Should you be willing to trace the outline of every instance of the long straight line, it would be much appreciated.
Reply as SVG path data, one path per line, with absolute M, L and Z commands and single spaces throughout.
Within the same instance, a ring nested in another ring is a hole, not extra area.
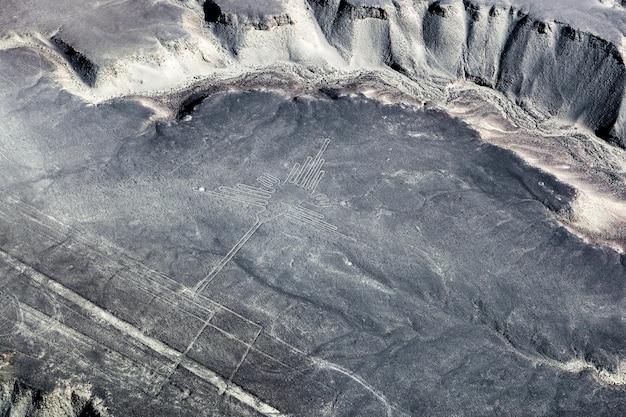
M 246 350 L 244 354 L 231 374 L 228 380 L 228 383 L 231 384 L 236 374 L 239 370 L 249 354 L 250 351 L 252 347 L 256 342 L 256 341 L 264 329 L 260 328 L 255 335 L 255 336 L 252 341 L 248 344 Z
M 308 171 L 313 162 L 313 158 L 310 156 L 308 156 L 305 161 L 305 162 L 302 166 L 298 175 L 295 180 L 295 184 L 299 186 L 301 186 L 301 184 L 302 180 Z
M 0 259 L 17 271 L 69 301 L 93 316 L 101 319 L 113 327 L 146 346 L 158 354 L 175 363 L 177 362 L 197 376 L 214 386 L 221 392 L 234 398 L 249 406 L 264 415 L 274 417 L 288 417 L 279 411 L 241 388 L 227 381 L 216 373 L 165 344 L 145 334 L 141 330 L 122 320 L 66 287 L 0 249 Z
M 196 293 L 201 293 L 206 287 L 224 267 L 238 252 L 259 228 L 263 224 L 258 218 L 256 221 L 248 230 L 230 250 L 213 268 L 207 276 L 197 284 L 193 291 Z
M 310 191 L 311 195 L 315 194 L 315 191 L 320 182 L 323 177 L 326 171 L 322 170 L 320 171 L 319 171 L 315 179 L 311 185 L 310 187 Z
M 191 290 L 170 277 L 149 267 L 129 256 L 123 251 L 109 242 L 98 237 L 91 236 L 87 237 L 81 235 L 80 230 L 74 229 L 52 216 L 4 192 L 0 192 L 0 204 L 10 208 L 11 217 L 4 209 L 0 208 L 0 215 L 6 216 L 7 220 L 37 235 L 44 236 L 56 241 L 63 239 L 69 235 L 89 251 L 123 268 L 153 284 L 158 288 L 167 291 L 175 297 L 181 296 L 181 291 L 188 295 Z M 207 309 L 200 301 L 207 302 L 224 310 L 259 328 L 258 324 L 224 305 L 206 296 L 192 293 L 192 297 L 186 296 L 183 300 L 203 310 Z M 45 231 L 34 228 L 31 223 L 41 226 Z M 45 224 L 44 218 L 53 224 Z M 64 233 L 59 233 L 57 229 L 63 229 Z M 143 284 L 140 289 L 148 289 Z M 98 250 L 92 245 L 97 244 Z M 118 256 L 119 260 L 112 257 Z M 214 193 L 219 197 L 219 193 Z
M 193 346 L 200 337 L 207 327 L 212 319 L 215 313 L 213 313 L 209 318 L 205 320 L 199 331 L 198 331 L 185 350 L 182 354 L 181 359 L 180 359 L 174 363 L 175 364 L 171 367 L 171 371 L 168 376 L 164 380 L 157 391 L 157 396 L 161 393 L 167 382 L 176 371 L 180 364 L 182 357 L 185 357 L 189 352 Z
M 293 183 L 294 183 L 297 172 L 300 168 L 300 164 L 299 163 L 295 163 L 291 170 L 286 182 Z
M 325 160 L 323 159 L 319 159 L 315 164 L 313 168 L 307 176 L 307 177 L 303 186 L 305 189 L 310 190 L 310 186 L 313 184 L 316 179 L 319 172 L 322 168 L 325 162 Z
M 323 154 L 327 148 L 330 142 L 330 138 L 326 138 L 323 143 L 316 156 L 316 159 L 320 159 Z

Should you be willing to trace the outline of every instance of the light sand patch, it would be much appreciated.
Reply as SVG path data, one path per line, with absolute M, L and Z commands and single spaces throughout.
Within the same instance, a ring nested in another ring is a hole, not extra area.
M 502 105 L 507 103 L 498 93 L 488 89 L 467 84 L 457 86 L 451 99 L 444 107 L 450 114 L 463 120 L 479 132 L 482 139 L 491 144 L 511 150 L 532 166 L 536 167 L 554 176 L 577 191 L 569 213 L 557 213 L 557 219 L 572 232 L 587 242 L 605 244 L 623 254 L 626 250 L 626 174 L 626 151 L 603 141 L 584 129 L 576 127 L 566 127 L 566 122 L 550 120 L 537 123 L 517 107 Z

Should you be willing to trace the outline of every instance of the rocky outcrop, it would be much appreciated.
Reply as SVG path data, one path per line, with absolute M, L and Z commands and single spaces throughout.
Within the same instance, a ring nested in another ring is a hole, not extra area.
M 340 2 L 339 13 L 348 17 L 352 19 L 358 20 L 369 19 L 374 19 L 387 20 L 387 14 L 384 8 L 378 6 L 360 5 L 356 5 L 352 4 L 347 0 L 343 0 Z
M 21 417 L 53 417 L 57 416 L 72 417 L 106 417 L 108 414 L 98 399 L 90 398 L 82 390 L 60 389 L 47 393 L 19 382 L 10 382 L 0 383 L 0 416 Z
M 59 35 L 55 35 L 51 39 L 52 44 L 57 48 L 60 53 L 64 55 L 75 72 L 85 83 L 91 87 L 95 85 L 99 67 L 83 54 L 75 49 L 73 46 L 63 40 Z
M 251 27 L 257 30 L 268 30 L 280 26 L 292 25 L 294 23 L 292 19 L 287 13 L 265 14 L 254 13 L 254 10 L 230 10 L 221 6 L 216 2 L 212 0 L 207 0 L 203 6 L 205 21 L 235 27 Z
M 256 64 L 265 65 L 275 59 L 291 61 L 289 43 L 294 37 L 292 33 L 285 36 L 282 32 L 277 33 L 276 28 L 286 29 L 295 24 L 294 20 L 287 12 L 284 5 L 275 0 L 259 3 L 234 2 L 230 0 L 206 0 L 203 6 L 204 14 L 204 19 L 215 34 L 224 48 L 244 64 Z
M 338 49 L 346 61 L 365 50 L 369 52 L 370 62 L 377 62 L 372 57 L 385 57 L 379 61 L 416 80 L 429 76 L 451 81 L 465 79 L 496 89 L 523 108 L 539 118 L 556 117 L 586 126 L 604 138 L 626 145 L 626 109 L 623 103 L 626 84 L 626 70 L 623 58 L 615 45 L 593 34 L 578 30 L 565 23 L 554 21 L 542 21 L 513 7 L 485 6 L 469 1 L 426 1 L 403 4 L 382 2 L 378 7 L 350 5 L 350 0 L 308 0 L 319 24 L 330 43 Z M 384 23 L 360 23 L 368 10 L 369 14 L 365 19 Z
M 511 8 L 481 7 L 466 1 L 442 6 L 437 2 L 430 5 L 423 21 L 423 35 L 429 66 L 443 72 L 452 78 L 465 78 L 500 91 L 521 106 L 531 112 L 559 117 L 588 126 L 600 136 L 608 138 L 617 133 L 616 125 L 624 96 L 624 87 L 626 83 L 626 70 L 622 57 L 614 45 L 594 35 L 577 30 L 564 23 L 539 21 L 526 14 Z
M 354 0 L 308 0 L 310 5 L 325 36 L 347 62 L 358 65 L 377 64 L 385 64 L 389 54 L 390 40 L 390 30 L 388 13 L 384 6 L 389 4 L 384 1 L 379 3 L 373 2 L 366 3 Z
M 309 3 L 318 12 L 329 11 L 339 16 L 357 20 L 370 19 L 368 18 L 385 20 L 388 18 L 386 10 L 382 6 L 383 2 L 379 5 L 375 4 L 366 4 L 349 0 L 310 0 Z
M 192 66 L 190 72 L 210 73 L 217 64 L 252 67 L 260 71 L 279 62 L 303 64 L 303 68 L 354 70 L 388 67 L 418 82 L 425 80 L 444 84 L 458 80 L 468 80 L 497 90 L 539 120 L 552 117 L 589 128 L 601 137 L 626 147 L 626 69 L 622 55 L 617 46 L 596 34 L 581 30 L 566 22 L 544 20 L 497 0 L 490 6 L 483 0 L 426 0 L 404 1 L 380 0 L 269 0 L 261 2 L 230 0 L 200 0 L 205 24 L 218 40 L 202 53 L 197 53 L 199 44 L 185 44 L 171 53 L 164 51 L 152 54 L 150 64 L 160 68 L 165 61 L 175 61 L 182 51 L 202 56 L 202 60 Z M 50 40 L 86 85 L 94 87 L 98 77 L 112 73 L 120 79 L 126 73 L 122 64 L 112 70 L 105 59 L 93 59 L 89 51 L 57 34 Z M 172 41 L 160 41 L 160 45 L 170 45 Z M 140 79 L 143 73 L 137 71 L 136 78 Z

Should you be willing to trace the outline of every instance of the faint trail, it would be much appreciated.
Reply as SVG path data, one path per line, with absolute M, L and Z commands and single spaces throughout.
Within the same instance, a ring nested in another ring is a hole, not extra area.
M 257 220 L 230 250 L 213 268 L 209 274 L 202 280 L 198 283 L 194 289 L 195 294 L 196 293 L 202 292 L 206 287 L 219 273 L 232 259 L 247 242 L 263 223 L 257 218 Z
M 181 355 L 186 356 L 196 342 L 205 330 L 209 324 L 214 315 L 211 315 L 203 324 L 199 331 L 198 331 L 185 350 Z M 171 371 L 163 381 L 159 388 L 156 391 L 155 397 L 159 395 L 169 380 L 176 371 L 176 370 L 180 365 L 180 359 L 174 363 Z
M 193 294 L 189 289 L 168 276 L 149 267 L 129 255 L 125 251 L 99 236 L 89 235 L 83 236 L 80 230 L 74 229 L 57 219 L 31 205 L 8 194 L 0 193 L 0 217 L 35 234 L 44 236 L 56 242 L 67 240 L 70 235 L 72 240 L 84 247 L 84 249 L 101 257 L 107 261 L 119 265 L 120 270 L 125 269 L 141 279 L 127 282 L 130 284 L 166 301 L 173 297 L 177 305 L 183 301 L 199 311 L 211 313 L 205 306 L 206 302 L 257 326 L 259 326 L 240 314 L 212 299 L 199 294 Z M 202 320 L 205 320 L 185 307 L 184 311 Z M 42 228 L 41 230 L 33 227 L 29 221 Z M 81 254 L 74 249 L 74 253 Z
M 119 380 L 120 376 L 120 372 L 127 378 L 134 377 L 128 372 L 129 366 L 123 367 L 119 365 L 124 359 L 134 363 L 136 368 L 141 368 L 145 371 L 149 369 L 155 378 L 160 375 L 158 371 L 143 364 L 136 363 L 137 361 L 125 354 L 113 349 L 107 352 L 107 356 L 119 366 L 114 370 L 101 365 L 94 364 L 92 360 L 87 359 L 80 351 L 80 347 L 93 351 L 102 347 L 101 342 L 93 337 L 85 334 L 76 330 L 64 323 L 59 321 L 54 317 L 33 307 L 28 304 L 22 303 L 22 308 L 26 315 L 39 326 L 46 327 L 48 331 L 45 333 L 37 330 L 33 331 L 31 326 L 24 324 L 24 330 L 28 331 L 31 338 L 38 337 L 45 341 L 45 344 L 52 346 L 60 352 L 71 351 L 75 356 L 73 360 L 83 364 L 81 366 L 97 370 L 110 377 Z M 22 355 L 38 360 L 43 359 L 46 355 L 44 350 L 37 357 L 21 352 Z M 139 388 L 147 394 L 153 394 L 149 388 Z M 62 335 L 61 339 L 58 335 Z
M 263 330 L 264 329 L 260 328 L 255 335 L 252 341 L 251 342 L 246 344 L 247 346 L 246 350 L 244 354 L 231 374 L 228 380 L 228 384 L 232 384 L 232 382 L 236 374 L 239 370 L 249 354 L 252 347 L 256 342 L 258 338 L 261 334 Z
M 312 358 L 319 368 L 332 370 L 342 374 L 350 378 L 360 385 L 376 397 L 383 405 L 386 411 L 386 417 L 393 417 L 393 409 L 408 417 L 409 415 L 398 407 L 391 403 L 387 399 L 382 393 L 374 388 L 363 379 L 351 371 L 340 366 L 320 358 Z
M 172 305 L 177 305 L 182 302 L 190 303 L 182 310 L 205 323 L 211 319 L 200 312 L 211 314 L 215 312 L 212 307 L 211 311 L 203 306 L 207 303 L 258 328 L 255 341 L 243 340 L 221 329 L 229 338 L 248 346 L 244 359 L 251 350 L 260 354 L 298 373 L 302 372 L 282 361 L 277 357 L 253 346 L 262 331 L 261 326 L 223 305 L 200 294 L 192 294 L 189 290 L 165 275 L 153 270 L 125 254 L 122 250 L 98 236 L 84 236 L 77 230 L 32 206 L 7 194 L 0 193 L 0 217 L 11 223 L 36 235 L 44 236 L 55 241 L 65 241 L 77 255 L 84 256 L 83 250 L 90 254 L 97 254 L 103 261 L 116 263 L 116 274 L 124 270 L 137 276 L 131 280 L 125 273 L 120 277 L 127 285 L 131 285 L 165 301 Z M 208 381 L 225 394 L 254 403 L 253 408 L 265 410 L 264 414 L 268 416 L 284 416 L 266 403 L 260 402 L 251 394 L 223 378 L 204 366 L 184 356 L 184 354 L 149 336 L 142 336 L 139 328 L 108 313 L 102 322 L 114 329 L 119 330 L 131 337 L 134 343 L 143 345 L 154 351 L 160 346 L 165 348 L 165 352 L 157 352 L 161 356 L 172 361 L 171 365 L 177 364 L 191 371 L 199 377 Z M 8 264 L 30 279 L 29 285 L 36 287 L 60 300 L 65 307 L 73 310 L 81 316 L 102 319 L 100 312 L 105 310 L 95 305 L 87 299 L 58 283 L 56 289 L 50 286 L 55 281 L 4 251 L 0 250 L 0 260 L 14 260 Z M 77 337 L 83 337 L 98 343 L 93 337 L 73 329 L 70 323 L 63 324 L 62 319 L 58 314 L 47 318 L 46 323 L 53 324 L 58 322 L 64 330 Z M 294 346 L 271 335 L 271 339 L 288 349 L 290 355 L 310 359 L 308 355 Z M 265 174 L 258 183 L 263 186 L 275 185 L 278 178 Z M 138 365 L 137 359 L 121 352 L 113 351 Z M 148 393 L 154 395 L 157 388 L 161 386 L 163 381 L 159 379 Z M 75 304 L 82 299 L 94 309 Z M 122 329 L 109 323 L 109 318 L 115 319 Z M 102 372 L 118 377 L 102 368 Z M 74 293 L 66 297 L 59 293 Z M 124 332 L 123 328 L 131 330 L 131 334 Z M 163 378 L 168 374 L 156 372 Z M 25 305 L 29 312 L 32 307 Z M 193 340 L 187 347 L 194 345 Z M 201 334 L 199 330 L 194 336 Z
M 285 216 L 294 221 L 313 227 L 319 230 L 344 239 L 354 242 L 356 242 L 355 239 L 338 231 L 338 227 L 329 223 L 324 220 L 324 216 L 316 212 L 300 206 L 294 206 L 290 205 L 286 207 Z
M 0 290 L 0 338 L 6 337 L 12 334 L 22 321 L 22 314 L 17 297 L 11 293 L 6 293 Z

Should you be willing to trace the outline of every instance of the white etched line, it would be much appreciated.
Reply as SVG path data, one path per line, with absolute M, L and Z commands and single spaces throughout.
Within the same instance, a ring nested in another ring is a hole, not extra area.
M 310 181 L 311 177 L 315 175 L 316 173 L 317 168 L 319 164 L 319 161 L 313 160 L 313 161 L 305 176 L 303 177 L 301 185 L 302 188 L 307 189 L 307 186 Z
M 251 206 L 263 208 L 267 206 L 267 202 L 264 201 L 260 202 L 256 200 L 247 199 L 243 198 L 231 197 L 228 199 L 234 202 L 237 202 L 245 204 Z
M 272 194 L 259 188 L 254 187 L 244 184 L 237 184 L 236 186 L 236 190 L 239 191 L 243 191 L 247 194 L 253 195 L 255 197 L 259 197 L 265 199 L 270 199 Z M 229 187 L 224 187 L 227 188 Z
M 252 346 L 250 350 L 255 352 L 255 353 L 273 361 L 278 364 L 282 366 L 291 370 L 291 371 L 307 378 L 310 378 L 310 374 L 306 372 L 316 369 L 317 365 L 311 360 L 311 364 L 305 365 L 297 368 L 288 364 L 273 356 L 253 346 Z M 310 383 L 316 385 L 320 388 L 329 389 L 334 388 L 330 386 L 318 381 L 310 381 Z M 307 359 L 310 359 L 309 356 L 306 356 Z M 290 345 L 287 346 L 291 347 Z
M 234 384 L 229 384 L 220 376 L 209 369 L 185 356 L 180 352 L 153 338 L 144 334 L 141 330 L 122 320 L 49 277 L 18 260 L 0 249 L 0 259 L 17 271 L 60 296 L 71 302 L 91 315 L 99 318 L 108 324 L 173 362 L 179 361 L 180 365 L 216 387 L 222 392 L 240 401 L 267 416 L 285 416 L 277 410 Z
M 298 212 L 302 212 L 314 217 L 321 219 L 324 219 L 324 215 L 315 211 L 306 208 L 301 206 L 288 206 L 288 210 L 290 210 Z
M 311 216 L 304 212 L 300 211 L 292 210 L 288 210 L 287 216 L 290 217 L 301 219 L 312 224 L 313 225 L 317 225 L 329 228 L 333 230 L 337 230 L 337 227 L 328 223 L 324 221 L 318 217 Z
M 274 183 L 267 179 L 262 177 L 258 177 L 260 178 L 257 178 L 257 182 L 261 184 L 263 186 L 269 189 L 272 189 L 274 184 Z
M 317 173 L 321 168 L 325 161 L 322 157 L 326 149 L 330 142 L 330 139 L 326 138 L 323 143 L 313 160 L 312 169 L 309 170 L 307 177 L 304 182 L 303 186 L 306 190 L 308 188 L 310 177 L 316 177 Z
M 305 219 L 308 221 L 315 222 L 327 223 L 322 219 L 318 217 L 311 216 L 306 213 L 298 211 L 289 211 L 286 216 L 293 216 Z
M 0 337 L 7 337 L 12 334 L 15 328 L 19 326 L 22 320 L 22 314 L 19 301 L 13 292 L 10 294 L 0 291 Z
M 373 387 L 366 381 L 358 375 L 351 371 L 340 366 L 320 358 L 313 358 L 317 364 L 318 367 L 322 369 L 329 369 L 342 374 L 350 378 L 360 385 L 366 390 L 368 391 L 382 403 L 388 417 L 393 416 L 393 408 L 404 415 L 408 414 L 388 401 L 384 394 Z
M 73 346 L 70 348 L 73 354 L 77 356 L 76 360 L 82 362 L 83 366 L 89 366 L 93 370 L 97 369 L 111 378 L 119 379 L 119 374 L 107 367 L 92 362 L 83 355 L 80 350 L 93 350 L 97 347 L 102 347 L 101 342 L 72 328 L 57 318 L 41 311 L 25 303 L 21 303 L 20 307 L 30 319 L 36 321 L 37 325 L 57 331 L 63 335 L 66 341 L 71 341 Z M 33 327 L 23 323 L 21 332 L 25 330 L 44 340 L 49 344 L 62 352 L 69 352 L 67 344 L 60 342 L 58 336 L 53 338 L 48 335 L 44 336 L 42 333 L 38 333 Z M 137 364 L 136 360 L 112 348 L 108 355 L 113 356 L 118 361 L 125 359 L 133 363 Z M 152 372 L 160 379 L 165 377 L 154 369 L 144 364 L 138 364 L 138 368 Z M 153 395 L 155 391 L 151 388 L 146 387 L 141 389 L 148 394 Z M 19 351 L 23 355 L 38 360 L 40 359 Z M 155 375 L 150 377 L 156 379 Z
M 101 328 L 108 332 L 110 330 L 106 324 L 100 324 L 100 316 L 94 316 L 91 312 L 80 308 L 76 309 L 76 303 L 64 297 L 58 297 L 60 305 L 86 320 L 92 322 L 96 322 Z M 93 334 L 89 334 L 84 330 L 79 331 L 74 329 L 72 330 L 88 339 L 92 340 L 99 345 L 107 347 L 121 356 L 135 363 L 139 363 L 137 356 L 133 357 L 130 353 L 119 350 L 113 343 L 109 343 L 106 339 L 104 341 L 96 338 L 97 336 Z M 168 363 L 164 364 L 157 364 L 143 363 L 142 365 L 158 374 L 163 380 L 167 375 Z M 129 344 L 131 354 L 137 354 L 137 340 L 130 338 L 135 344 Z M 54 318 L 62 325 L 70 328 L 63 318 Z M 84 358 L 81 352 L 73 351 Z M 54 282 L 54 278 L 47 278 Z M 24 275 L 30 278 L 30 276 Z
M 280 180 L 274 176 L 270 174 L 266 173 L 265 173 L 256 179 L 260 183 L 265 187 L 269 189 L 270 190 L 266 190 L 271 193 L 275 192 L 274 186 L 279 185 L 280 185 Z
M 317 162 L 307 179 L 305 183 L 304 188 L 308 190 L 311 190 L 312 185 L 314 184 L 321 169 L 322 167 L 325 162 L 324 158 L 317 161 Z
M 260 202 L 266 200 L 260 197 L 252 196 L 249 194 L 231 188 L 221 187 L 216 191 L 212 191 L 210 190 L 204 191 L 209 195 L 220 197 L 236 197 L 244 199 L 248 199 L 255 200 Z
M 35 207 L 11 196 L 7 194 L 2 194 L 8 201 L 3 202 L 14 207 L 10 212 L 12 215 L 12 212 L 21 213 L 29 217 L 32 221 L 34 223 L 38 224 L 49 231 L 51 237 L 55 238 L 61 235 L 61 239 L 65 235 L 73 231 L 69 226 L 57 219 L 41 211 Z M 46 218 L 57 226 L 56 228 L 45 224 L 39 219 L 30 214 L 25 213 L 31 211 L 38 214 L 42 217 Z M 64 229 L 59 232 L 57 228 Z
M 241 190 L 225 187 L 220 187 L 218 195 L 219 194 L 223 196 L 231 197 L 248 200 L 254 202 L 262 204 L 267 204 L 268 197 L 257 195 Z
M 305 186 L 309 179 L 313 171 L 313 170 L 317 164 L 317 160 L 312 158 L 307 168 L 305 173 L 301 179 L 301 180 L 299 185 L 303 188 L 305 188 Z
M 236 195 L 227 195 L 211 191 L 207 191 L 206 193 L 215 197 L 221 198 L 240 203 L 247 205 L 259 207 L 264 207 L 267 205 L 267 201 L 257 199 L 253 199 L 241 197 Z
M 261 195 L 257 194 L 240 189 L 227 187 L 219 187 L 217 191 L 223 195 L 232 196 L 261 201 L 265 201 L 268 197 Z
M 307 200 L 300 197 L 297 193 L 293 195 L 282 195 L 283 189 L 278 190 L 274 188 L 275 183 L 280 184 L 280 179 L 264 172 L 256 181 L 264 187 L 259 189 L 238 183 L 235 190 L 222 186 L 218 188 L 221 194 L 229 194 L 229 198 L 237 202 L 237 198 L 247 200 L 264 206 L 256 215 L 256 221 L 250 230 L 212 270 L 207 276 L 196 285 L 194 293 L 202 292 L 207 285 L 224 267 L 250 238 L 261 225 L 284 215 L 294 220 L 349 240 L 356 240 L 336 231 L 338 227 L 324 221 L 324 215 L 299 206 Z M 315 156 L 307 156 L 303 164 L 295 163 L 285 181 L 309 192 L 308 200 L 313 207 L 325 207 L 329 206 L 330 201 L 325 194 L 316 194 L 315 191 L 325 173 L 322 169 L 326 161 L 322 157 L 330 142 L 330 138 L 326 138 Z M 281 195 L 272 199 L 275 194 Z M 287 210 L 282 209 L 286 204 Z M 263 199 L 262 204 L 258 199 Z
M 331 232 L 337 232 L 338 228 L 325 222 L 317 221 L 313 218 L 301 215 L 301 214 L 294 213 L 288 217 L 290 217 L 293 219 L 298 220 L 305 223 L 320 229 Z
M 321 170 L 317 175 L 317 177 L 312 186 L 311 187 L 311 195 L 314 195 L 317 187 L 321 181 L 324 175 L 325 175 L 325 171 Z
M 236 374 L 237 373 L 247 357 L 252 347 L 262 332 L 263 328 L 260 328 L 255 335 L 255 336 L 252 341 L 248 344 L 246 344 L 247 346 L 245 353 L 243 354 L 241 359 L 231 374 L 228 380 L 228 384 L 231 384 Z
M 185 314 L 200 321 L 204 321 L 204 317 L 200 316 L 196 313 L 182 307 L 181 306 L 181 302 L 189 302 L 190 304 L 194 304 L 193 300 L 179 299 L 172 301 L 168 300 L 164 294 L 160 294 L 148 287 L 114 274 L 113 279 L 117 278 L 123 281 L 126 285 L 133 286 L 137 289 L 168 305 L 174 309 L 180 311 Z M 207 307 L 196 305 L 206 312 L 213 314 L 215 312 L 205 309 Z M 169 295 L 176 298 L 177 294 L 171 294 Z M 107 286 L 113 284 L 107 284 Z
M 267 173 L 262 174 L 271 181 L 277 184 L 280 183 L 280 179 L 279 178 Z
M 328 223 L 307 217 L 297 213 L 290 213 L 286 216 L 291 219 L 316 228 L 347 240 L 354 242 L 357 241 L 353 238 L 337 231 L 337 227 Z
M 250 205 L 260 206 L 264 207 L 268 204 L 268 200 L 257 199 L 259 198 L 246 197 L 245 195 L 239 194 L 233 194 L 235 195 L 227 194 L 222 194 L 222 196 L 238 202 L 244 202 Z
M 312 163 L 312 159 L 314 159 L 310 156 L 308 156 L 297 177 L 296 176 L 295 184 L 299 186 L 301 186 L 301 181 L 310 164 Z
M 262 326 L 224 305 L 210 298 L 200 294 L 189 294 L 189 288 L 183 286 L 178 282 L 163 273 L 154 270 L 130 257 L 116 246 L 98 236 L 82 236 L 79 231 L 69 226 L 52 216 L 43 212 L 37 208 L 18 199 L 8 194 L 0 193 L 7 201 L 0 200 L 0 203 L 11 204 L 11 214 L 20 213 L 19 223 L 15 223 L 37 235 L 53 238 L 58 234 L 58 228 L 65 229 L 63 236 L 69 235 L 89 251 L 96 254 L 113 263 L 120 266 L 120 273 L 125 267 L 132 273 L 145 280 L 155 285 L 155 287 L 176 297 L 180 297 L 191 305 L 210 314 L 214 312 L 207 309 L 204 304 L 209 303 L 227 312 L 256 327 Z M 28 223 L 29 221 L 44 227 L 49 233 L 35 229 Z M 45 224 L 43 220 L 37 219 L 36 214 L 51 221 L 55 226 Z M 93 248 L 92 244 L 97 244 L 98 249 Z M 112 259 L 115 254 L 119 259 Z M 214 194 L 223 198 L 218 192 Z M 33 213 L 28 215 L 27 211 Z
M 299 163 L 295 163 L 289 175 L 288 180 L 289 183 L 293 184 L 295 183 L 295 179 L 297 175 L 296 172 L 297 171 L 301 168 L 301 165 Z
M 327 148 L 331 140 L 328 138 L 326 138 L 323 143 L 318 152 L 316 156 L 316 159 L 320 159 Z
M 322 158 L 322 156 L 331 140 L 327 138 L 322 145 L 317 153 L 315 157 L 308 156 L 304 165 L 295 179 L 294 183 L 298 186 L 302 188 L 308 189 L 309 182 L 311 176 L 315 176 L 316 168 Z
M 255 203 L 260 204 L 267 204 L 268 198 L 258 195 L 243 191 L 231 189 L 232 188 L 224 188 L 226 189 L 220 190 L 220 194 L 227 197 L 231 197 L 248 200 Z
M 196 334 L 182 354 L 183 357 L 187 355 L 193 346 L 202 334 L 208 325 L 210 321 L 213 317 L 215 313 L 213 313 L 203 324 L 200 329 Z M 159 395 L 162 390 L 167 382 L 176 371 L 176 370 L 180 364 L 181 360 L 177 360 L 174 364 L 171 371 L 164 380 L 157 391 L 155 397 Z
M 224 267 L 238 252 L 247 242 L 258 229 L 263 224 L 258 218 L 255 223 L 250 228 L 220 261 L 217 265 L 215 265 L 209 274 L 195 286 L 194 291 L 196 293 L 202 292 L 206 287 Z

